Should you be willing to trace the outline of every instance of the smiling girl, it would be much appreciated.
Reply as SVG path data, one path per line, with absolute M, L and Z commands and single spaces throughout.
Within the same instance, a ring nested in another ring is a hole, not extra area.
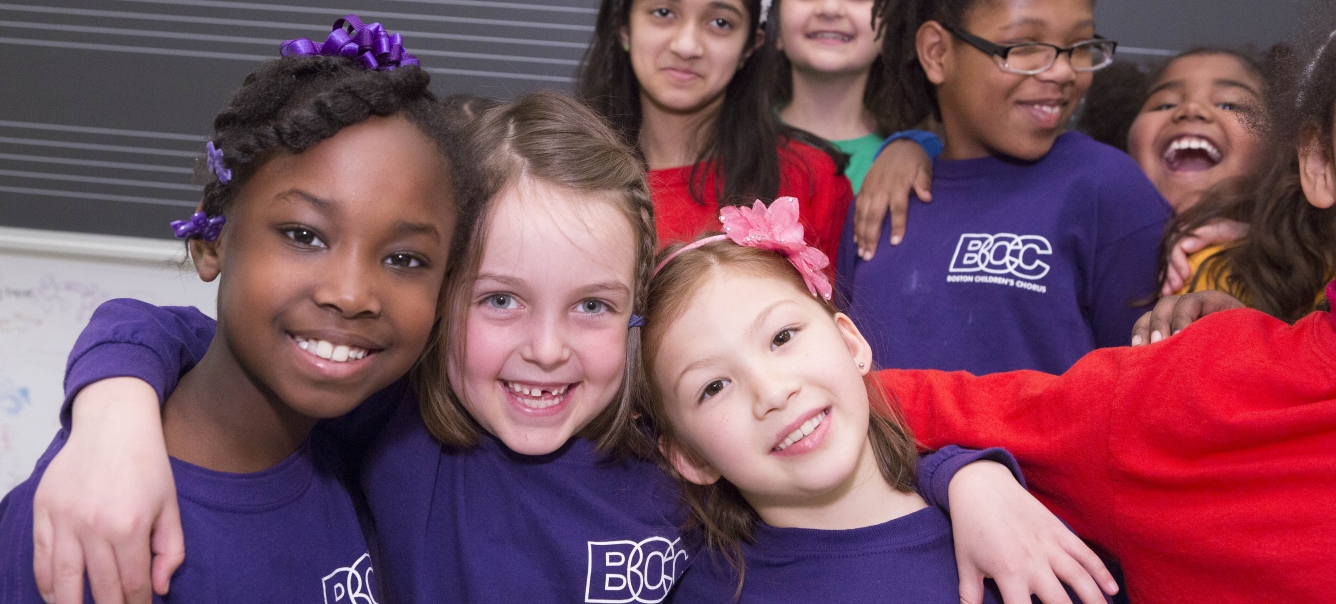
M 578 96 L 613 125 L 627 143 L 637 149 L 646 163 L 660 245 L 690 240 L 714 224 L 720 207 L 792 195 L 803 200 L 804 217 L 818 247 L 834 257 L 852 192 L 834 157 L 835 150 L 819 138 L 779 123 L 769 103 L 773 67 L 757 51 L 766 39 L 760 26 L 761 0 L 604 0 L 577 82 Z
M 874 11 L 882 25 L 883 59 L 897 71 L 894 84 L 903 104 L 922 115 L 939 117 L 945 132 L 945 149 L 933 167 L 933 205 L 912 204 L 910 217 L 916 225 L 902 243 L 864 262 L 853 254 L 852 231 L 848 224 L 838 270 L 848 289 L 850 314 L 863 325 L 876 357 L 889 367 L 925 367 L 982 373 L 1025 368 L 1059 373 L 1093 348 L 1125 344 L 1140 311 L 1132 304 L 1155 293 L 1158 244 L 1171 210 L 1127 155 L 1064 128 L 1091 81 L 1091 72 L 1111 63 L 1115 42 L 1096 37 L 1092 6 L 1088 0 L 1057 0 L 984 2 L 965 0 L 883 0 Z
M 780 199 L 771 206 L 724 210 L 724 234 L 672 249 L 650 286 L 644 356 L 651 378 L 652 401 L 645 411 L 658 431 L 660 449 L 682 487 L 693 525 L 700 527 L 711 549 L 701 554 L 683 578 L 675 599 L 680 602 L 762 602 L 946 602 L 979 601 L 963 597 L 954 559 L 950 521 L 915 492 L 915 441 L 870 375 L 873 363 L 870 348 L 850 319 L 833 309 L 817 267 L 808 262 L 813 254 L 792 226 L 797 217 L 795 199 Z M 1067 597 L 1056 579 L 1037 592 L 1045 601 L 1060 602 Z M 1087 581 L 1085 595 L 1093 601 L 1103 600 L 1097 587 Z M 982 601 L 999 601 L 991 592 Z
M 170 515 L 175 516 L 177 494 L 184 541 L 158 536 L 159 570 L 181 562 L 182 547 L 191 553 L 172 577 L 169 602 L 304 601 L 373 601 L 377 593 L 369 552 L 345 481 L 348 477 L 339 448 L 314 427 L 319 419 L 344 415 L 368 396 L 398 379 L 419 358 L 437 314 L 435 301 L 444 277 L 456 214 L 445 147 L 449 134 L 425 72 L 391 58 L 367 49 L 362 57 L 292 56 L 269 62 L 250 75 L 215 121 L 207 162 L 213 170 L 197 215 L 173 225 L 179 237 L 189 238 L 189 253 L 201 280 L 219 281 L 217 334 L 196 364 L 176 382 L 162 408 L 162 439 L 151 443 L 168 456 L 175 480 Z M 82 601 L 83 568 L 65 566 L 81 546 L 76 536 L 53 532 L 42 509 L 34 516 L 33 495 L 46 470 L 61 471 L 52 459 L 71 439 L 68 427 L 62 430 L 30 479 L 0 501 L 0 600 L 7 602 Z M 149 601 L 149 584 L 122 584 L 113 572 L 90 572 L 91 599 Z M 148 559 L 119 559 L 109 550 L 89 550 L 90 569 L 96 564 L 148 565 Z M 95 313 L 96 322 L 118 307 L 131 311 L 142 304 L 122 299 Z M 378 56 L 385 70 L 368 70 L 360 60 Z M 349 16 L 346 26 L 355 32 L 375 31 Z M 167 573 L 161 573 L 152 590 L 167 595 Z M 39 553 L 35 568 L 32 551 L 35 521 Z

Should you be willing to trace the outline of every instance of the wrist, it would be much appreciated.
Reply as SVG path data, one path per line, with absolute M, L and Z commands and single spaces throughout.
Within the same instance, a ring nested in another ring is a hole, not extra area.
M 116 377 L 98 381 L 85 387 L 75 396 L 72 407 L 71 437 L 81 432 L 92 432 L 111 435 L 118 440 L 130 438 L 156 435 L 156 442 L 162 443 L 161 414 L 156 391 L 145 381 L 131 377 Z

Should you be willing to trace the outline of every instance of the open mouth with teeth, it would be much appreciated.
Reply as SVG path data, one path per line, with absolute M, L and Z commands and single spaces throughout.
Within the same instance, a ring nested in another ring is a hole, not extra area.
M 806 34 L 806 39 L 846 43 L 853 40 L 853 36 L 845 33 L 834 31 L 820 31 Z
M 1219 164 L 1223 160 L 1223 155 L 1217 146 L 1210 140 L 1200 136 L 1188 135 L 1172 139 L 1161 157 L 1170 171 L 1177 172 L 1191 172 L 1208 170 Z
M 531 409 L 538 410 L 548 409 L 557 405 L 565 400 L 567 394 L 574 384 L 563 384 L 558 386 L 542 385 L 530 385 L 522 383 L 502 380 L 501 383 L 514 399 L 522 405 Z
M 322 359 L 340 363 L 361 360 L 373 352 L 363 348 L 340 344 L 335 344 L 328 341 L 298 336 L 292 336 L 299 348 L 313 355 Z
M 772 452 L 780 452 L 802 441 L 816 431 L 826 419 L 829 414 L 829 408 L 822 411 L 817 415 L 809 419 L 791 432 L 779 443 L 772 450 Z

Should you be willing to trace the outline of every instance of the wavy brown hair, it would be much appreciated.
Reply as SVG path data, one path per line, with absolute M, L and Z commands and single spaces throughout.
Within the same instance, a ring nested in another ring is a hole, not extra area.
M 644 170 L 636 154 L 589 109 L 561 93 L 549 91 L 525 94 L 514 101 L 489 107 L 473 118 L 461 147 L 465 150 L 457 174 L 456 191 L 461 200 L 460 233 L 450 254 L 455 265 L 446 278 L 443 317 L 414 373 L 422 417 L 430 432 L 444 444 L 455 447 L 468 447 L 477 443 L 480 428 L 468 413 L 446 370 L 452 358 L 463 358 L 466 349 L 465 328 L 494 206 L 493 200 L 501 192 L 521 179 L 532 179 L 581 193 L 591 203 L 612 203 L 624 214 L 636 238 L 632 313 L 643 314 L 648 280 L 657 242 Z M 612 457 L 649 454 L 647 442 L 634 423 L 634 401 L 644 396 L 645 379 L 641 373 L 639 327 L 629 329 L 622 386 L 611 404 L 577 435 L 595 442 L 600 451 Z
M 1319 146 L 1330 162 L 1336 158 L 1332 135 L 1336 95 L 1336 32 L 1332 32 L 1304 61 L 1280 54 L 1269 61 L 1270 80 L 1264 122 L 1268 132 L 1264 164 L 1254 177 L 1222 184 L 1204 194 L 1202 201 L 1175 218 L 1171 223 L 1162 249 L 1162 258 L 1182 239 L 1201 226 L 1222 218 L 1249 224 L 1249 234 L 1203 261 L 1189 285 L 1192 292 L 1223 280 L 1226 292 L 1244 301 L 1249 306 L 1291 323 L 1310 313 L 1336 270 L 1336 208 L 1320 209 L 1308 203 L 1300 185 L 1297 148 Z M 1161 281 L 1167 273 L 1167 261 L 1161 260 Z
M 805 294 L 808 290 L 802 278 L 789 262 L 777 253 L 738 245 L 730 241 L 717 241 L 682 253 L 673 258 L 654 276 L 649 288 L 644 333 L 643 359 L 646 372 L 652 371 L 666 328 L 680 317 L 697 291 L 713 277 L 722 278 L 727 274 L 756 276 L 781 280 Z M 751 541 L 755 524 L 760 518 L 735 486 L 725 479 L 709 485 L 698 485 L 687 480 L 660 454 L 661 466 L 681 485 L 683 500 L 690 514 L 683 532 L 699 530 L 705 546 L 720 552 L 739 572 L 739 594 L 745 573 L 740 544 Z M 864 379 L 872 412 L 868 432 L 881 475 L 892 487 L 903 492 L 913 492 L 917 458 L 915 441 L 893 398 L 869 372 Z M 666 413 L 666 395 L 652 382 L 643 412 L 662 448 L 672 447 L 700 458 L 676 433 Z M 660 257 L 667 258 L 683 246 L 675 245 L 664 250 Z M 832 319 L 837 311 L 829 302 L 820 301 Z

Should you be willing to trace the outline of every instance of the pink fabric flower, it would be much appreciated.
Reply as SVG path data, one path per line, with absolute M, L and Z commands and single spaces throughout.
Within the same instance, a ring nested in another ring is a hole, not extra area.
M 804 240 L 804 228 L 799 221 L 799 201 L 793 197 L 783 197 L 775 200 L 768 208 L 758 199 L 752 207 L 726 207 L 721 210 L 720 217 L 725 235 L 737 244 L 777 252 L 785 256 L 803 277 L 805 283 L 812 294 L 830 301 L 832 294 L 832 286 L 821 270 L 829 266 L 829 260 L 823 252 L 806 244 Z

